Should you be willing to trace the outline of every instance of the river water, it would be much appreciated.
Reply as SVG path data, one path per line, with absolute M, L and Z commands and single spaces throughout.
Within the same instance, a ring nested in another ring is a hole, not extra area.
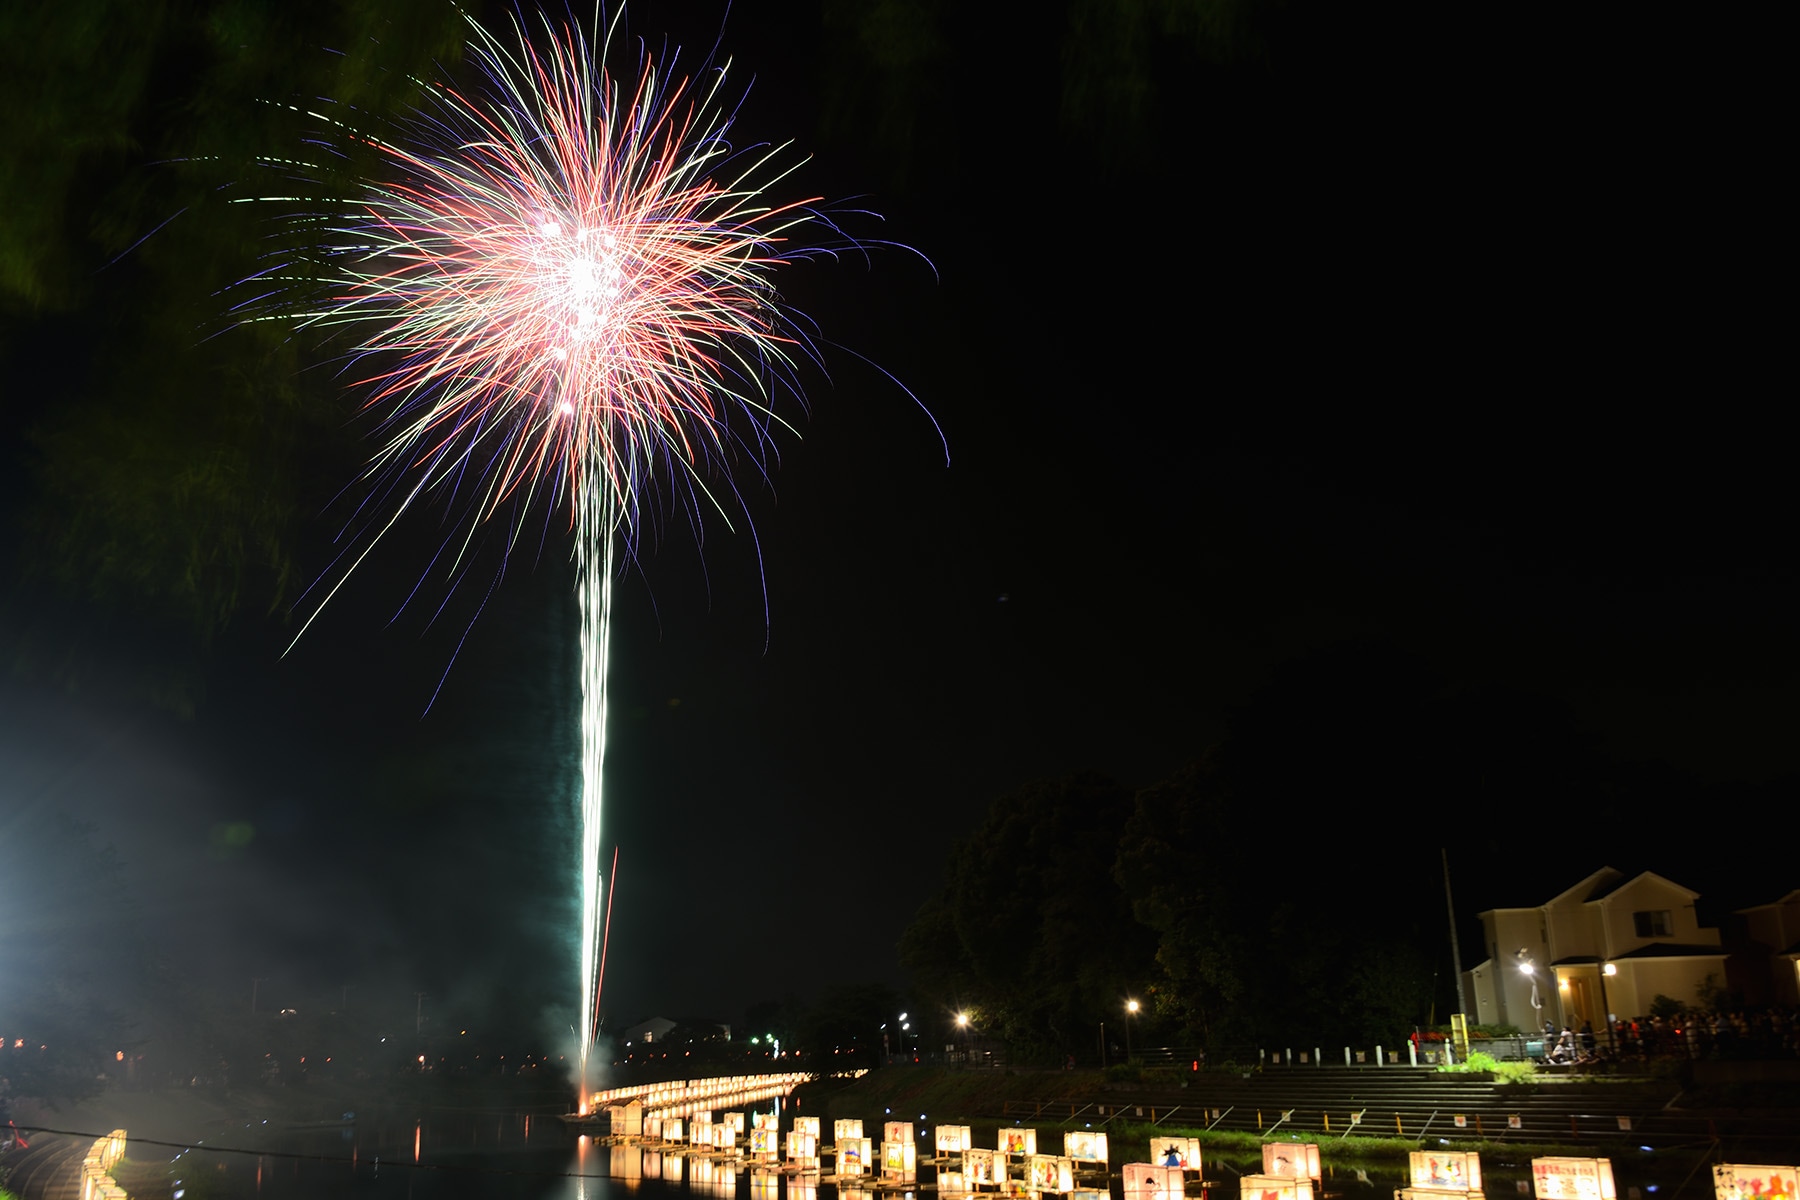
M 930 1167 L 920 1167 L 920 1189 L 877 1191 L 753 1169 L 746 1164 L 630 1146 L 613 1146 L 574 1136 L 554 1115 L 474 1109 L 413 1117 L 367 1115 L 343 1127 L 280 1130 L 253 1126 L 220 1134 L 204 1148 L 173 1155 L 187 1200 L 289 1200 L 345 1196 L 384 1200 L 627 1200 L 921 1200 L 935 1177 Z M 1402 1163 L 1363 1170 L 1326 1167 L 1325 1200 L 1387 1200 L 1404 1184 Z M 1663 1169 L 1613 1153 L 1620 1200 L 1654 1200 L 1675 1190 Z M 1482 1163 L 1489 1197 L 1528 1196 L 1529 1165 L 1488 1159 Z M 1207 1161 L 1205 1175 L 1215 1197 L 1236 1200 L 1238 1173 L 1255 1165 Z M 133 1147 L 130 1156 L 143 1162 L 156 1157 L 150 1147 Z M 1710 1179 L 1701 1179 L 1699 1195 L 1710 1189 Z M 1117 1200 L 1120 1184 L 1115 1177 L 1110 1194 Z M 249 1152 L 219 1152 L 228 1145 Z

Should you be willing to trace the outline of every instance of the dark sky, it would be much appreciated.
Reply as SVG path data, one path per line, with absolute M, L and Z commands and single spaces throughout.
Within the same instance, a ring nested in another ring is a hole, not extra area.
M 1750 904 L 1798 882 L 1728 865 L 1744 824 L 1717 798 L 1744 784 L 1789 797 L 1798 762 L 1791 440 L 1766 363 L 1773 313 L 1738 283 L 1764 218 L 1757 171 L 1707 119 L 1754 98 L 1707 91 L 1670 65 L 1673 41 L 1650 9 L 1631 28 L 1463 29 L 1435 8 L 1066 0 L 1007 19 L 929 0 L 740 3 L 633 5 L 632 31 L 719 51 L 754 80 L 739 128 L 813 156 L 796 185 L 884 213 L 875 235 L 915 248 L 790 267 L 780 284 L 834 348 L 767 486 L 743 482 L 756 537 L 712 523 L 702 552 L 679 521 L 620 578 L 605 838 L 621 852 L 607 1008 L 617 1021 L 657 1013 L 737 1019 L 744 1004 L 854 976 L 900 981 L 893 943 L 939 876 L 946 846 L 1000 794 L 1031 779 L 1087 768 L 1146 784 L 1200 755 L 1282 667 L 1354 642 L 1429 667 L 1450 686 L 1510 688 L 1568 719 L 1602 756 L 1658 783 L 1631 812 L 1547 811 L 1539 796 L 1472 817 L 1528 846 L 1506 871 L 1473 865 L 1464 909 L 1545 900 L 1613 856 Z M 543 1024 L 568 970 L 575 732 L 575 612 L 565 545 L 517 555 L 471 626 L 486 580 L 397 612 L 443 532 L 425 515 L 375 556 L 287 657 L 292 624 L 251 598 L 198 656 L 204 694 L 191 717 L 90 677 L 75 691 L 26 663 L 0 685 L 0 825 L 57 806 L 99 823 L 158 929 L 179 930 L 199 976 L 226 990 L 266 975 L 299 1004 L 331 1001 L 346 983 L 404 1013 L 419 988 L 447 1013 Z M 80 313 L 108 308 L 104 274 L 72 311 L 46 314 L 12 298 L 5 313 L 13 653 L 47 604 L 78 630 L 114 628 L 133 599 L 47 600 L 17 529 L 43 507 L 36 429 L 65 402 L 55 357 Z M 324 467 L 290 534 L 305 578 L 327 569 L 335 486 Z M 1444 815 L 1382 812 L 1376 782 L 1346 779 L 1376 830 Z M 1694 57 L 1728 35 L 1692 29 Z M 1192 14 L 1238 13 L 1220 32 Z

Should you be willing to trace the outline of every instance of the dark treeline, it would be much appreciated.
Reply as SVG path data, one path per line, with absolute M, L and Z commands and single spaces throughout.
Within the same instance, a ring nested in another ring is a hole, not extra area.
M 1143 1005 L 1133 1024 L 1137 1045 L 1204 1046 L 1217 1057 L 1260 1045 L 1391 1045 L 1417 1027 L 1445 1023 L 1457 1004 L 1440 847 L 1452 856 L 1464 969 L 1488 957 L 1473 916 L 1485 907 L 1538 905 L 1601 865 L 1654 869 L 1704 888 L 1711 877 L 1705 856 L 1667 837 L 1659 812 L 1767 813 L 1782 784 L 1726 791 L 1611 761 L 1555 706 L 1523 693 L 1463 685 L 1388 647 L 1365 642 L 1290 663 L 1257 698 L 1234 713 L 1225 736 L 1195 763 L 1139 789 L 1090 773 L 1032 783 L 996 801 L 981 824 L 952 847 L 943 890 L 925 904 L 901 941 L 902 958 L 921 991 L 946 1012 L 971 1011 L 984 1037 L 1005 1040 L 1015 1058 L 1091 1057 L 1102 1021 L 1111 1045 L 1123 1044 L 1126 1000 Z M 1716 924 L 1741 897 L 1718 895 L 1701 920 Z

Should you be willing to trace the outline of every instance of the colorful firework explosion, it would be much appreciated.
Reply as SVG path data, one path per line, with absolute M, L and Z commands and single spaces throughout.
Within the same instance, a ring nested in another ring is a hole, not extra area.
M 597 946 L 602 929 L 601 798 L 612 577 L 621 548 L 631 554 L 649 496 L 678 494 L 723 512 L 707 482 L 738 456 L 759 457 L 776 425 L 775 394 L 792 393 L 794 356 L 813 354 L 769 282 L 796 227 L 823 221 L 809 201 L 778 206 L 763 198 L 784 173 L 773 165 L 780 149 L 741 155 L 726 142 L 731 116 L 719 105 L 720 69 L 707 89 L 667 80 L 646 57 L 629 92 L 600 70 L 578 29 L 548 25 L 538 43 L 515 25 L 516 48 L 476 27 L 469 47 L 485 84 L 476 95 L 436 88 L 434 103 L 396 136 L 383 137 L 317 112 L 339 135 L 375 147 L 390 173 L 342 216 L 319 221 L 329 300 L 305 316 L 312 327 L 346 327 L 356 341 L 350 360 L 373 365 L 356 383 L 381 417 L 382 441 L 368 472 L 393 501 L 358 537 L 313 618 L 404 512 L 427 499 L 460 505 L 463 558 L 475 527 L 506 510 L 510 543 L 531 511 L 566 511 L 574 534 L 582 617 L 581 1078 L 585 1112 L 588 1059 L 599 1021 Z

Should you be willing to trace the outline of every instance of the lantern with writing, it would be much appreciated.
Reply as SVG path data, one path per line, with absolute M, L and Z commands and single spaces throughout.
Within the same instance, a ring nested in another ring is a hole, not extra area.
M 1610 1160 L 1601 1158 L 1547 1157 L 1532 1159 L 1534 1195 L 1539 1200 L 1616 1200 L 1616 1192 Z
M 1713 1171 L 1716 1200 L 1795 1200 L 1800 1187 L 1797 1183 L 1797 1168 L 1793 1166 L 1730 1164 L 1714 1164 Z

